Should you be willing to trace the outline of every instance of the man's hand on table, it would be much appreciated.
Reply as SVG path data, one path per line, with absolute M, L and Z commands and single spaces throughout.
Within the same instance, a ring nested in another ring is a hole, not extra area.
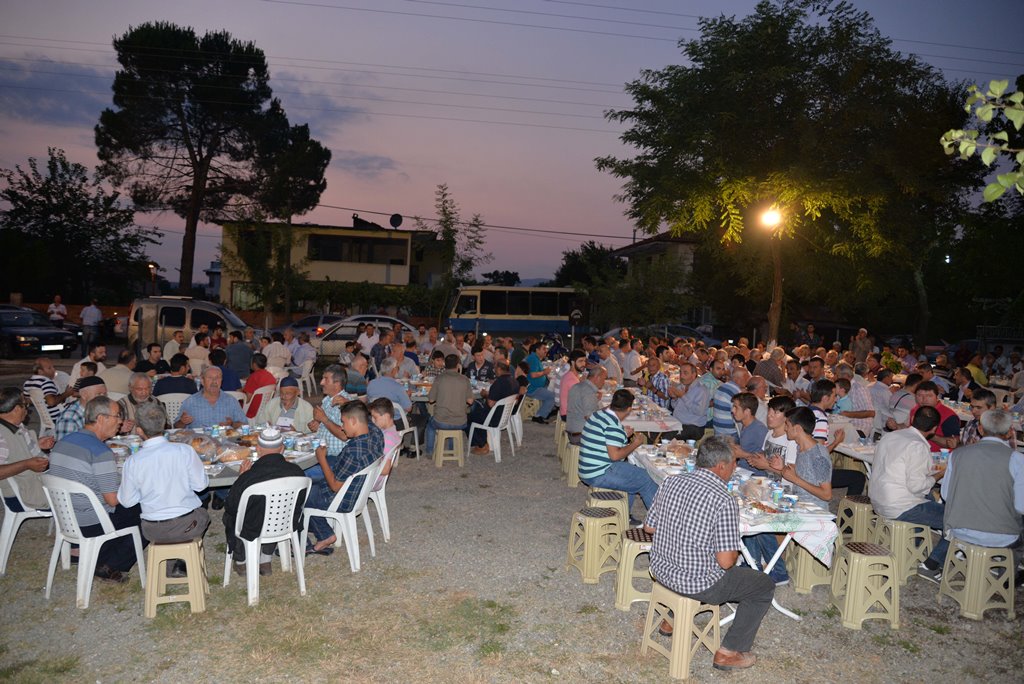
M 51 435 L 52 436 L 47 436 L 38 438 L 37 442 L 41 450 L 47 451 L 50 450 L 54 446 L 56 441 L 55 437 Z

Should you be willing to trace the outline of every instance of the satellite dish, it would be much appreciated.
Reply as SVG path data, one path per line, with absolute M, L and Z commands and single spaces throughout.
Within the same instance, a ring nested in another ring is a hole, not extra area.
M 391 227 L 396 228 L 396 229 L 400 227 L 403 221 L 403 218 L 401 214 L 396 213 L 390 216 L 390 223 Z

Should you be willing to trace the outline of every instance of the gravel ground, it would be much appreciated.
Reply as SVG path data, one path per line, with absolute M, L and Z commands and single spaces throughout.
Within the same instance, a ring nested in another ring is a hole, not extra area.
M 362 571 L 351 574 L 343 549 L 332 556 L 306 559 L 307 596 L 299 597 L 294 576 L 279 571 L 262 580 L 259 607 L 246 608 L 244 580 L 222 588 L 223 528 L 217 511 L 206 544 L 211 587 L 206 614 L 191 615 L 184 603 L 160 607 L 157 619 L 146 621 L 136 572 L 125 587 L 95 583 L 89 610 L 75 609 L 73 573 L 58 570 L 49 602 L 42 595 L 51 544 L 45 522 L 28 521 L 17 538 L 6 577 L 0 578 L 0 681 L 236 681 L 423 681 L 428 682 L 667 681 L 668 662 L 656 654 L 639 655 L 639 640 L 647 603 L 636 603 L 628 613 L 614 609 L 614 573 L 605 574 L 598 585 L 583 585 L 577 571 L 565 569 L 567 534 L 572 513 L 584 504 L 586 488 L 567 488 L 553 453 L 553 427 L 527 423 L 524 446 L 498 464 L 490 457 L 472 456 L 461 469 L 450 463 L 438 470 L 430 461 L 402 459 L 387 488 L 393 539 L 385 544 L 375 517 L 377 556 L 372 558 L 361 526 Z M 983 623 L 960 618 L 950 600 L 936 604 L 937 586 L 913 577 L 901 591 L 901 627 L 897 631 L 871 620 L 859 631 L 844 629 L 828 603 L 827 586 L 803 597 L 785 586 L 776 593 L 781 603 L 804 616 L 799 623 L 770 610 L 754 644 L 760 662 L 749 671 L 727 674 L 712 670 L 710 653 L 699 652 L 692 667 L 693 680 L 786 681 L 928 682 L 940 679 L 998 682 L 1021 681 L 1020 619 L 1008 622 L 1003 611 L 991 611 Z

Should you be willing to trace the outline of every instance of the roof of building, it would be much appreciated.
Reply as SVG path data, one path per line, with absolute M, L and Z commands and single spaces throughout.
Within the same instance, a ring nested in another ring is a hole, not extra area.
M 611 253 L 616 256 L 625 257 L 637 256 L 644 254 L 663 252 L 665 243 L 692 244 L 700 243 L 700 237 L 694 233 L 674 235 L 668 230 L 640 241 L 618 248 Z

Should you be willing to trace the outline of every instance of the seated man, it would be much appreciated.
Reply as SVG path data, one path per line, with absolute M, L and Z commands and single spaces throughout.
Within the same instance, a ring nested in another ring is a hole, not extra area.
M 696 367 L 691 363 L 684 361 L 679 364 L 679 384 L 669 384 L 669 396 L 674 400 L 673 416 L 681 422 L 682 428 L 676 436 L 681 439 L 694 440 L 701 439 L 704 435 L 710 401 L 710 395 L 706 386 L 698 380 Z
M 187 376 L 190 370 L 188 357 L 180 353 L 172 356 L 169 364 L 170 374 L 157 381 L 153 389 L 153 394 L 158 397 L 167 394 L 193 394 L 198 390 L 195 380 Z
M 263 403 L 254 421 L 257 426 L 266 424 L 276 427 L 282 431 L 315 431 L 314 411 L 312 406 L 299 396 L 300 392 L 298 382 L 295 378 L 290 377 L 282 379 L 277 395 Z
M 692 475 L 667 478 L 659 491 L 645 521 L 645 530 L 653 535 L 650 570 L 655 579 L 668 589 L 707 604 L 736 603 L 735 620 L 714 656 L 713 667 L 726 670 L 748 668 L 756 662 L 756 657 L 750 652 L 759 627 L 771 604 L 775 589 L 773 582 L 767 575 L 748 567 L 736 565 L 741 547 L 739 510 L 736 498 L 730 495 L 726 485 L 736 468 L 729 438 L 711 437 L 702 442 L 696 454 L 697 469 Z M 661 632 L 669 634 L 670 626 L 663 622 Z
M 758 408 L 758 400 L 754 395 L 748 392 L 741 392 L 733 396 L 731 401 L 733 418 L 739 429 L 738 436 L 734 444 L 734 452 L 739 460 L 738 465 L 753 471 L 755 475 L 763 476 L 767 473 L 752 466 L 746 459 L 749 454 L 762 453 L 768 430 L 767 426 L 755 418 L 755 413 Z
M 929 441 L 932 452 L 938 452 L 943 448 L 954 449 L 959 445 L 960 427 L 960 420 L 956 413 L 949 408 L 939 402 L 940 395 L 935 384 L 929 381 L 921 381 L 915 388 L 915 395 L 916 405 L 911 409 L 906 423 L 893 426 L 889 424 L 894 429 L 902 429 L 912 424 L 913 418 L 919 409 L 926 406 L 935 408 L 940 416 L 940 421 Z
M 427 424 L 425 432 L 425 446 L 428 454 L 433 454 L 437 430 L 465 430 L 467 426 L 467 413 L 474 400 L 473 390 L 469 379 L 459 372 L 460 364 L 459 355 L 449 354 L 445 359 L 445 370 L 435 379 L 428 396 L 428 401 L 434 405 L 434 412 Z
M 347 371 L 347 376 L 345 385 L 345 389 L 349 394 L 358 395 L 365 395 L 367 391 L 367 387 L 369 380 L 369 362 L 367 357 L 361 354 L 356 354 L 353 359 Z
M 209 366 L 202 372 L 203 390 L 189 397 L 182 403 L 181 414 L 175 426 L 180 428 L 191 426 L 197 428 L 205 428 L 217 425 L 237 427 L 248 422 L 236 399 L 221 391 L 221 369 L 215 366 Z
M 55 422 L 55 436 L 58 441 L 66 436 L 82 429 L 85 423 L 85 406 L 93 399 L 99 396 L 106 395 L 106 386 L 100 378 L 95 376 L 82 378 L 79 382 L 78 399 L 73 402 L 66 404 Z
M 537 341 L 530 348 L 530 354 L 524 359 L 529 367 L 529 384 L 526 395 L 541 401 L 541 405 L 537 413 L 531 420 L 542 424 L 546 423 L 546 419 L 552 415 L 555 409 L 555 395 L 548 387 L 549 378 L 551 367 L 543 367 L 543 361 L 547 355 L 547 346 Z
M 168 362 L 162 358 L 164 352 L 158 343 L 150 343 L 147 347 L 147 354 L 146 358 L 136 364 L 135 371 L 148 374 L 151 378 L 157 375 L 166 375 L 171 371 Z
M 121 423 L 120 406 L 107 396 L 98 396 L 88 401 L 84 409 L 84 427 L 59 440 L 51 450 L 49 474 L 83 484 L 93 491 L 107 512 L 114 527 L 119 530 L 140 524 L 140 510 L 138 505 L 126 507 L 120 503 L 117 494 L 120 479 L 112 451 L 103 443 L 116 435 Z M 132 537 L 127 535 L 104 542 L 98 554 L 95 577 L 120 584 L 128 581 L 127 573 L 137 561 Z M 72 497 L 76 517 L 84 537 L 102 536 L 103 529 L 93 507 L 79 497 Z M 149 543 L 142 533 L 143 546 Z
M 232 331 L 228 337 L 228 344 L 224 349 L 227 359 L 227 366 L 231 368 L 240 379 L 248 377 L 251 369 L 251 358 L 253 354 L 253 350 L 250 345 L 246 344 L 242 338 L 242 334 L 237 331 Z
M 135 413 L 140 406 L 147 405 L 153 405 L 164 413 L 165 423 L 167 423 L 166 411 L 164 405 L 152 395 L 152 381 L 149 375 L 143 372 L 137 372 L 132 374 L 129 385 L 130 393 L 119 401 L 123 418 L 121 433 L 131 433 L 135 427 Z
M 49 505 L 37 474 L 46 470 L 49 463 L 42 450 L 52 448 L 55 442 L 52 436 L 39 438 L 23 424 L 28 414 L 28 406 L 17 387 L 6 387 L 0 390 L 0 490 L 9 508 L 16 512 L 23 512 L 12 489 L 5 480 L 10 477 L 17 484 L 21 499 L 29 508 L 48 509 Z
M 824 509 L 828 509 L 832 495 L 832 462 L 828 451 L 822 443 L 813 436 L 817 420 L 815 415 L 810 408 L 798 406 L 787 411 L 785 427 L 788 439 L 795 443 L 797 451 L 795 462 L 791 464 L 784 461 L 780 452 L 775 454 L 769 460 L 770 469 L 782 475 L 783 479 L 794 484 L 800 500 L 812 503 Z
M 959 449 L 951 454 L 941 489 L 942 497 L 946 501 L 943 522 L 944 528 L 952 536 L 965 542 L 990 547 L 1006 547 L 1012 550 L 1015 567 L 1019 568 L 1024 558 L 1024 545 L 1022 541 L 1022 516 L 1024 512 L 1024 454 L 1010 450 L 1005 438 L 1013 433 L 1012 416 L 1004 410 L 992 410 L 984 413 L 980 420 L 981 441 Z M 1024 584 L 1024 572 L 1018 570 L 1015 583 L 1018 588 Z
M 916 412 L 909 427 L 885 434 L 877 444 L 872 464 L 871 500 L 876 512 L 887 519 L 926 525 L 941 532 L 945 506 L 930 497 L 931 490 L 942 476 L 942 470 L 936 470 L 933 464 L 929 442 L 940 422 L 939 412 L 933 407 L 921 405 Z M 932 554 L 919 567 L 918 575 L 933 582 L 939 582 L 948 543 L 943 537 L 936 542 Z
M 601 391 L 607 378 L 607 371 L 604 366 L 594 365 L 588 372 L 586 377 L 582 379 L 571 388 L 567 396 L 566 417 L 565 429 L 569 443 L 580 447 L 582 441 L 582 433 L 586 422 L 599 407 Z
M 980 388 L 973 392 L 970 402 L 970 411 L 973 418 L 965 424 L 961 433 L 961 445 L 968 445 L 976 443 L 982 439 L 980 427 L 980 417 L 986 412 L 996 409 L 996 396 L 991 390 Z M 1011 432 L 1007 442 L 1012 450 L 1017 451 L 1017 442 L 1015 433 Z M 1015 406 L 1013 410 L 1018 410 Z
M 163 348 L 163 358 L 168 361 L 178 354 L 182 352 L 185 345 L 185 335 L 183 330 L 175 330 L 172 335 L 172 339 L 167 342 Z
M 360 401 L 350 401 L 343 406 L 340 413 L 342 426 L 349 440 L 332 464 L 326 457 L 326 448 L 318 448 L 316 452 L 317 461 L 323 472 L 324 480 L 313 482 L 306 507 L 324 510 L 328 509 L 336 494 L 348 479 L 384 455 L 384 436 L 380 429 L 369 420 L 369 409 Z M 307 545 L 306 552 L 327 556 L 334 551 L 330 546 L 337 540 L 330 525 L 323 517 L 311 517 L 309 527 L 316 541 Z M 339 512 L 350 512 L 358 496 L 362 484 L 362 477 L 352 482 L 338 509 Z
M 274 375 L 267 370 L 267 357 L 261 353 L 254 353 L 251 358 L 251 372 L 243 388 L 247 401 L 251 402 L 246 413 L 248 418 L 255 418 L 263 400 L 253 401 L 253 397 L 259 388 L 276 385 L 277 380 Z
M 145 440 L 140 450 L 125 461 L 117 497 L 122 506 L 141 506 L 141 533 L 152 543 L 182 543 L 203 537 L 210 523 L 209 513 L 202 506 L 196 492 L 206 489 L 209 482 L 204 466 L 191 445 L 169 442 L 164 436 L 166 417 L 162 407 L 157 403 L 142 403 L 135 411 L 136 430 Z M 176 560 L 167 570 L 167 577 L 186 577 L 185 561 Z
M 307 362 L 311 362 L 315 364 L 317 353 L 310 343 L 310 337 L 308 332 L 300 332 L 297 337 L 298 344 L 292 354 L 292 365 L 298 370 L 292 371 L 295 377 L 301 377 L 301 371 L 299 369 Z
M 645 443 L 644 436 L 621 424 L 630 413 L 635 398 L 632 392 L 622 389 L 614 392 L 608 409 L 596 411 L 586 422 L 583 429 L 579 458 L 578 474 L 581 481 L 589 486 L 628 492 L 628 510 L 632 510 L 634 495 L 639 494 L 648 510 L 652 505 L 658 486 L 643 469 L 626 462 L 627 457 L 639 446 Z M 631 524 L 639 525 L 639 521 L 631 517 Z
M 50 418 L 55 421 L 60 414 L 65 400 L 73 394 L 72 386 L 65 387 L 63 391 L 59 390 L 55 381 L 57 371 L 51 359 L 47 357 L 38 357 L 34 364 L 34 374 L 24 382 L 23 387 L 25 398 L 29 400 L 29 389 L 39 389 L 43 396 L 43 400 Z
M 520 388 L 514 377 L 510 373 L 509 366 L 503 361 L 499 361 L 495 366 L 497 377 L 488 389 L 481 391 L 481 399 L 474 401 L 469 413 L 468 421 L 470 425 L 474 423 L 484 425 L 490 411 L 497 402 L 510 396 L 515 396 L 519 394 Z M 487 454 L 490 450 L 488 446 L 486 431 L 477 429 L 473 434 L 472 452 L 476 454 Z M 497 426 L 500 419 L 500 414 L 496 414 L 492 420 L 491 426 Z
M 383 397 L 388 399 L 403 409 L 407 414 L 412 408 L 412 402 L 406 389 L 396 378 L 399 370 L 399 363 L 394 357 L 390 356 L 383 360 L 379 368 L 380 375 L 369 382 L 366 387 L 367 402 Z
M 242 387 L 242 383 L 238 375 L 227 363 L 227 356 L 224 349 L 215 349 L 210 352 L 209 358 L 210 364 L 220 368 L 222 372 L 222 391 L 239 391 Z
M 273 427 L 268 427 L 259 434 L 256 449 L 257 461 L 245 460 L 240 467 L 240 475 L 232 486 L 224 503 L 223 520 L 227 547 L 232 551 L 234 573 L 246 576 L 246 555 L 243 540 L 254 540 L 262 529 L 265 513 L 265 497 L 250 497 L 240 534 L 241 540 L 234 533 L 240 503 L 245 490 L 256 484 L 286 477 L 301 477 L 305 475 L 298 465 L 286 461 L 283 456 L 283 439 L 280 431 Z M 276 544 L 262 544 L 259 567 L 259 575 L 271 575 L 271 560 Z M 302 511 L 304 504 L 305 492 L 300 492 L 294 515 L 294 529 L 302 530 Z
M 490 382 L 494 380 L 495 376 L 495 370 L 492 362 L 486 360 L 484 348 L 480 344 L 474 348 L 468 364 L 465 366 L 465 373 L 471 380 L 475 380 L 481 382 Z
M 116 365 L 110 367 L 99 373 L 99 376 L 107 386 L 109 392 L 121 394 L 128 394 L 130 378 L 136 364 L 136 358 L 133 351 L 126 349 L 119 352 Z

